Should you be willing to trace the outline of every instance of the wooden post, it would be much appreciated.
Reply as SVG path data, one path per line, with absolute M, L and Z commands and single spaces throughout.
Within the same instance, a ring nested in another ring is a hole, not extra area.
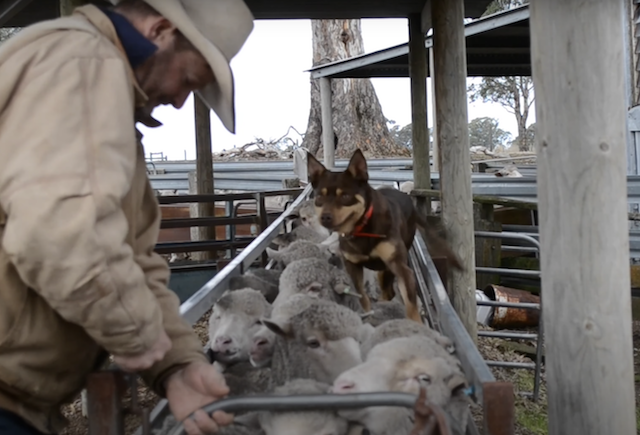
M 323 77 L 319 79 L 320 84 L 321 102 L 322 132 L 322 141 L 324 156 L 323 164 L 328 169 L 333 169 L 335 165 L 335 149 L 334 134 L 332 118 L 332 107 L 331 82 L 329 78 Z
M 431 79 L 431 84 L 430 88 L 431 92 L 432 109 L 433 113 L 432 116 L 433 120 L 432 125 L 432 141 L 433 171 L 436 172 L 440 172 L 440 152 L 437 139 L 437 126 L 435 108 L 435 91 L 434 68 L 434 59 L 433 48 L 428 48 L 429 64 L 429 75 Z
M 536 99 L 538 181 L 537 190 L 540 222 L 541 262 L 548 399 L 549 434 L 612 434 L 629 435 L 636 434 L 631 315 L 625 147 L 625 123 L 626 109 L 624 88 L 623 2 L 604 2 L 600 0 L 535 0 L 530 5 L 532 62 Z
M 214 194 L 213 161 L 212 161 L 211 138 L 210 110 L 195 93 L 194 95 L 194 105 L 196 136 L 196 171 L 195 180 L 196 192 L 199 194 Z M 192 239 L 199 240 L 215 240 L 216 236 L 215 231 L 215 227 L 192 227 Z M 198 203 L 195 208 L 195 217 L 211 217 L 215 216 L 215 203 Z M 213 258 L 212 252 L 193 252 L 192 259 L 201 261 Z
M 476 342 L 477 334 L 475 288 L 475 255 L 468 124 L 466 82 L 466 52 L 464 30 L 464 0 L 432 0 L 432 19 L 434 31 L 434 67 L 437 131 L 441 165 L 440 174 L 442 221 L 453 249 L 460 258 L 465 269 L 463 272 L 453 270 L 449 287 L 453 306 L 472 339 Z
M 87 0 L 59 0 L 60 10 L 60 15 L 62 17 L 71 15 L 74 9 L 87 3 Z
M 429 139 L 427 121 L 426 87 L 427 67 L 427 57 L 424 34 L 421 29 L 421 14 L 411 14 L 409 18 L 409 61 L 411 86 L 412 120 L 413 171 L 414 189 L 431 189 Z M 430 213 L 430 202 L 428 198 L 417 198 L 417 202 L 425 215 Z

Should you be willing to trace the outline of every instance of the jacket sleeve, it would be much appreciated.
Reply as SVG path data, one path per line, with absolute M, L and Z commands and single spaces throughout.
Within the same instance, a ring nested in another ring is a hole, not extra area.
M 149 216 L 146 225 L 142 223 L 135 245 L 141 248 L 142 254 L 136 256 L 136 260 L 144 272 L 147 285 L 159 302 L 163 313 L 163 326 L 172 342 L 172 347 L 162 360 L 148 370 L 142 372 L 141 376 L 147 385 L 161 396 L 166 396 L 163 384 L 167 377 L 188 363 L 199 361 L 208 362 L 203 350 L 203 345 L 190 325 L 181 317 L 179 300 L 176 294 L 168 288 L 170 270 L 166 260 L 153 251 L 157 240 L 160 217 L 160 212 L 158 204 L 148 180 L 143 205 L 143 216 Z
M 133 250 L 125 243 L 129 228 L 120 203 L 130 188 L 134 172 L 136 143 L 133 109 L 133 94 L 123 59 L 114 57 L 102 58 L 97 57 L 73 57 L 34 65 L 21 83 L 17 84 L 12 101 L 0 116 L 0 203 L 8 217 L 2 245 L 23 281 L 41 295 L 62 318 L 79 325 L 102 347 L 114 354 L 134 354 L 148 349 L 156 340 L 162 327 L 162 310 L 155 296 L 149 289 L 142 270 L 135 260 Z

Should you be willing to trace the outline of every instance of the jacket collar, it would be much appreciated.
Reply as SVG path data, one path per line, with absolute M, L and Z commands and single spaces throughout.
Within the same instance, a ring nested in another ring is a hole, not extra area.
M 158 49 L 156 45 L 150 41 L 124 16 L 117 12 L 104 8 L 99 9 L 109 18 L 113 25 L 120 41 L 126 53 L 132 69 L 134 69 L 151 57 Z
M 81 15 L 89 21 L 102 34 L 113 43 L 126 61 L 127 71 L 134 88 L 135 94 L 135 104 L 137 108 L 143 107 L 149 99 L 139 85 L 129 62 L 126 50 L 120 40 L 113 24 L 109 17 L 96 6 L 92 5 L 85 5 L 75 9 L 73 15 Z

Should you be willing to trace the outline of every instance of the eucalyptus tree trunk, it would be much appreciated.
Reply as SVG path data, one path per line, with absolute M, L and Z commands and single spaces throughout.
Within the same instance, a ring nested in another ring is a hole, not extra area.
M 396 143 L 390 135 L 383 112 L 370 79 L 332 79 L 332 116 L 336 149 L 336 157 L 349 158 L 357 148 L 361 149 L 367 157 L 394 156 L 410 156 L 410 150 Z M 313 65 L 316 66 L 364 54 L 360 20 L 312 20 L 313 48 Z M 311 109 L 306 134 L 302 145 L 316 156 L 321 156 L 323 152 L 321 140 L 322 132 L 319 81 L 311 79 Z

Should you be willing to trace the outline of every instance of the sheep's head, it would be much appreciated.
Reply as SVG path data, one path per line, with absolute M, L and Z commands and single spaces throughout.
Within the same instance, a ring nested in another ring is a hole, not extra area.
M 281 322 L 269 320 L 263 320 L 264 324 L 275 333 L 297 346 L 308 359 L 311 368 L 317 380 L 330 383 L 341 373 L 362 362 L 359 344 L 362 323 L 358 314 L 347 308 L 332 302 L 320 300 L 287 321 Z
M 334 381 L 332 389 L 334 393 L 341 394 L 390 391 L 418 394 L 421 386 L 426 387 L 429 400 L 437 405 L 444 406 L 453 398 L 464 394 L 467 382 L 456 359 L 452 357 L 442 357 L 439 350 L 434 351 L 434 342 L 422 336 L 412 336 L 393 339 L 377 345 L 369 353 L 365 362 L 344 372 Z M 375 407 L 360 410 L 344 411 L 343 416 L 363 424 L 371 429 L 373 414 Z
M 209 321 L 209 335 L 211 350 L 215 361 L 225 364 L 230 364 L 243 361 L 248 361 L 253 337 L 260 327 L 260 319 L 270 315 L 271 307 L 259 291 L 251 289 L 239 289 L 241 290 L 228 291 L 217 301 L 213 308 Z
M 292 296 L 282 303 L 273 307 L 270 320 L 265 318 L 261 319 L 261 326 L 253 336 L 252 343 L 250 361 L 254 367 L 264 367 L 270 364 L 276 338 L 276 334 L 263 323 L 270 321 L 282 329 L 288 329 L 289 322 L 292 317 L 309 307 L 314 303 L 318 303 L 317 299 L 304 293 L 300 293 Z

